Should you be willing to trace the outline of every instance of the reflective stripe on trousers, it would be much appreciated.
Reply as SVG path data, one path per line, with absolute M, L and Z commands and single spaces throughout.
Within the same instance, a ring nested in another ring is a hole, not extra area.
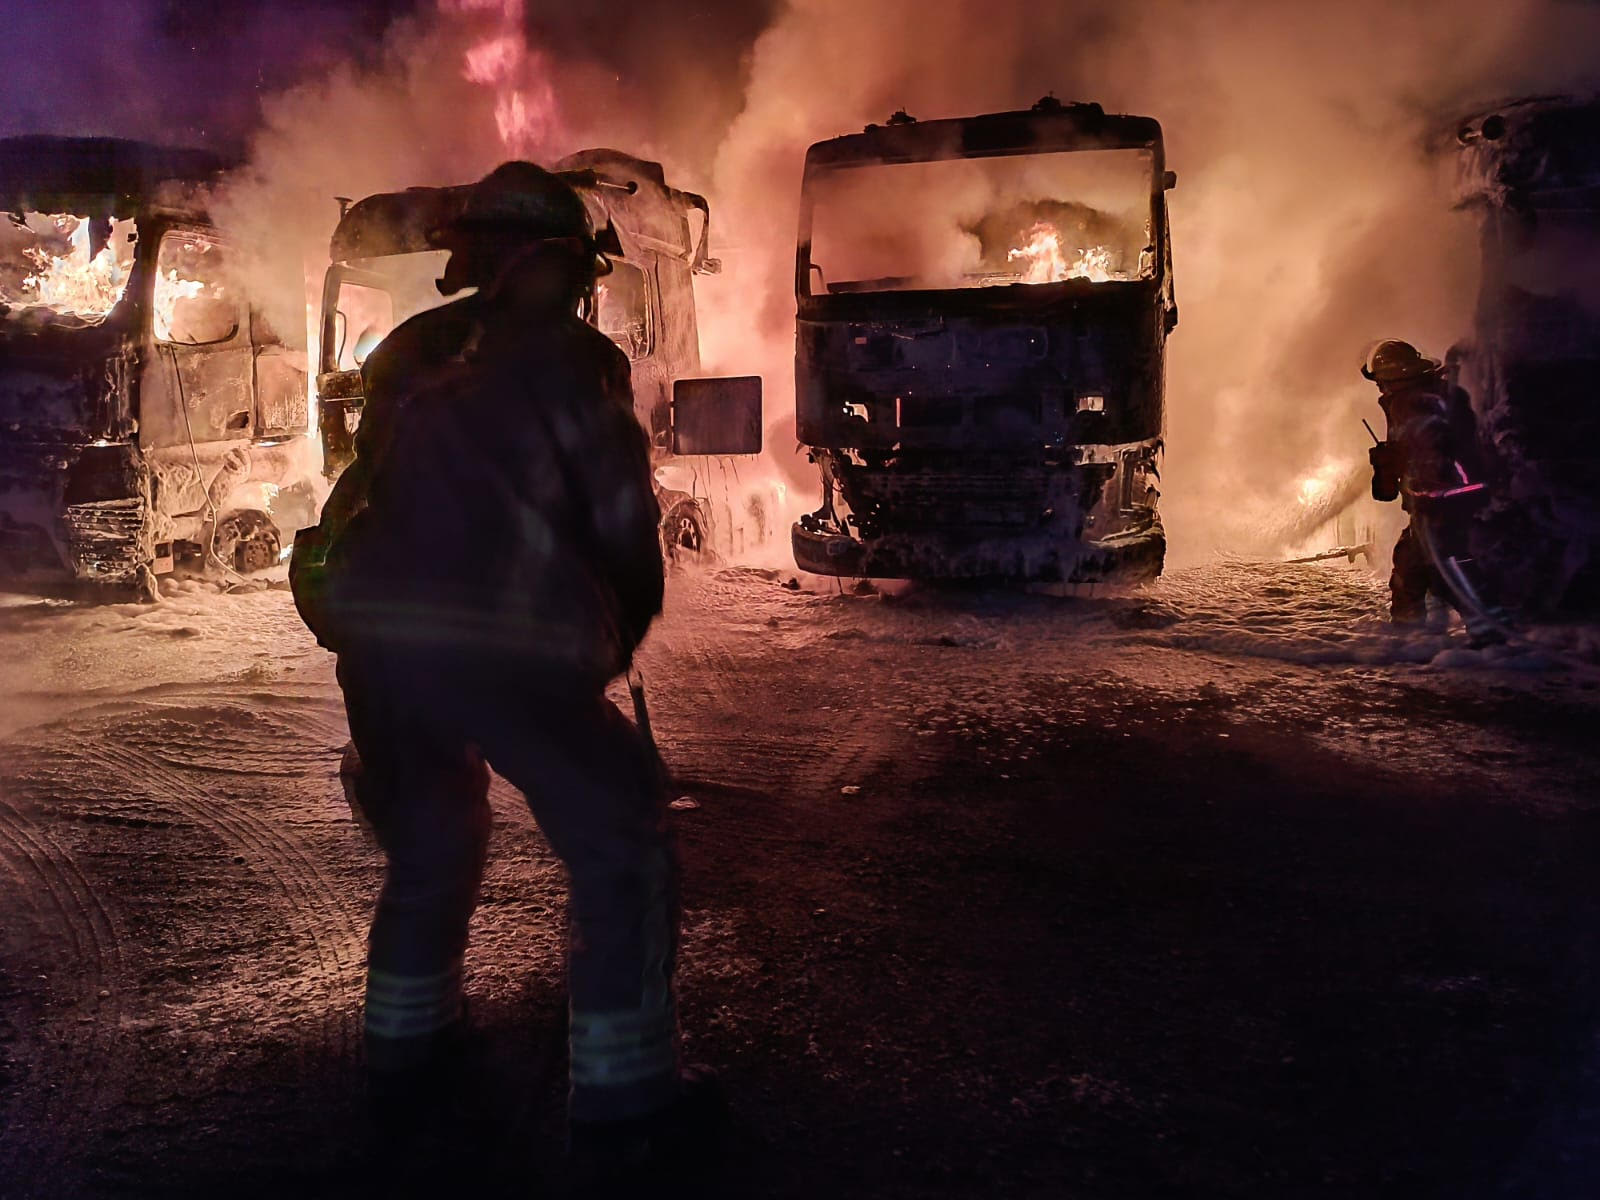
M 639 1007 L 628 1009 L 585 1009 L 583 953 L 574 954 L 574 987 L 569 1016 L 570 1092 L 569 1109 L 575 1119 L 613 1120 L 658 1109 L 676 1095 L 679 1079 L 677 1018 L 672 978 L 677 942 L 676 866 L 669 846 L 664 844 L 642 856 L 641 871 L 645 902 L 640 931 L 642 945 Z
M 428 976 L 410 976 L 368 966 L 365 1006 L 365 1031 L 368 1038 L 402 1039 L 423 1037 L 448 1026 L 460 1017 L 462 1008 L 462 961 L 458 959 L 447 971 Z

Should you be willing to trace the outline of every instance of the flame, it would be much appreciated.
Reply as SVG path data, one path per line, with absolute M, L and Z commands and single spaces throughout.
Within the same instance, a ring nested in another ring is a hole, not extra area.
M 114 222 L 112 237 L 98 254 L 90 255 L 90 220 L 69 214 L 57 214 L 48 218 L 59 232 L 68 232 L 68 252 L 58 257 L 37 246 L 23 251 L 34 270 L 22 280 L 23 302 L 81 316 L 104 317 L 116 306 L 125 291 L 132 265 L 132 254 L 119 255 L 118 251 L 128 245 L 124 233 L 127 222 Z
M 1302 508 L 1313 509 L 1327 503 L 1333 498 L 1336 489 L 1348 474 L 1348 464 L 1334 459 L 1325 460 L 1312 473 L 1297 481 L 1296 497 Z
M 207 287 L 203 281 L 185 278 L 173 267 L 163 272 L 157 272 L 153 296 L 154 332 L 158 340 L 171 340 L 176 306 L 180 300 L 199 296 Z
M 1029 239 L 1024 245 L 1010 250 L 1007 255 L 1008 261 L 1023 263 L 1022 283 L 1041 284 L 1081 278 L 1098 283 L 1112 280 L 1111 252 L 1103 247 L 1079 248 L 1075 257 L 1070 257 L 1064 246 L 1060 232 L 1056 227 L 1046 222 L 1038 222 L 1029 231 Z
M 470 82 L 494 90 L 494 120 L 502 144 L 509 153 L 525 157 L 550 140 L 555 127 L 556 96 L 542 59 L 526 43 L 523 27 L 524 0 L 439 0 L 440 11 L 471 19 L 478 25 L 491 21 L 490 29 L 463 52 L 462 76 Z
M 1330 486 L 1326 480 L 1308 476 L 1299 483 L 1298 498 L 1301 505 L 1307 507 L 1312 506 L 1328 492 Z
M 465 53 L 463 72 L 465 78 L 471 82 L 484 85 L 497 85 L 511 78 L 525 57 L 527 47 L 518 39 L 509 35 L 494 37 L 471 46 Z

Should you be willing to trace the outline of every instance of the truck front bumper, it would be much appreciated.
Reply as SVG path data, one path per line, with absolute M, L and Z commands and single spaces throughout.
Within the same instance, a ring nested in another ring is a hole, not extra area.
M 924 579 L 997 579 L 1050 583 L 1135 582 L 1152 579 L 1161 574 L 1167 541 L 1158 515 L 1145 525 L 1098 540 L 1069 541 L 1046 534 L 988 535 L 951 532 L 883 535 L 866 541 L 844 533 L 807 529 L 798 523 L 792 529 L 792 549 L 799 569 L 829 576 Z

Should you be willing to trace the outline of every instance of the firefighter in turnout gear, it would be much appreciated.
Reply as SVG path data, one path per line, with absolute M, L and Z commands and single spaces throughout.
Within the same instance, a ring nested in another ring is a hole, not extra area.
M 1370 449 L 1373 498 L 1385 502 L 1399 499 L 1411 519 L 1394 548 L 1390 583 L 1392 620 L 1403 625 L 1425 621 L 1429 594 L 1461 611 L 1474 638 L 1491 638 L 1489 615 L 1466 578 L 1468 524 L 1485 491 L 1475 420 L 1466 394 L 1446 381 L 1443 364 L 1403 341 L 1386 339 L 1373 349 L 1361 370 L 1364 377 L 1377 384 L 1387 424 L 1386 438 Z
M 439 290 L 477 293 L 406 321 L 373 352 L 363 370 L 367 401 L 353 463 L 331 496 L 316 537 L 326 565 L 300 571 L 295 596 L 319 640 L 336 652 L 353 741 L 363 766 L 358 790 L 388 866 L 370 937 L 364 1036 L 374 1088 L 398 1095 L 424 1083 L 463 1025 L 462 961 L 484 867 L 490 827 L 488 767 L 519 788 L 570 877 L 570 1114 L 575 1148 L 590 1143 L 648 1158 L 654 1128 L 678 1128 L 690 1096 L 680 1064 L 673 978 L 677 937 L 677 870 L 654 746 L 605 696 L 660 609 L 664 581 L 646 436 L 634 418 L 629 365 L 621 350 L 579 315 L 592 306 L 595 276 L 606 269 L 585 204 L 561 179 L 527 163 L 508 163 L 475 186 L 458 219 L 436 239 L 453 253 Z

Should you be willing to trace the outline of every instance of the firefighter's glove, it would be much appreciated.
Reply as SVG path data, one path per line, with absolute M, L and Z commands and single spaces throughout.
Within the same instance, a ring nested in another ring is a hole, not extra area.
M 332 573 L 328 559 L 331 545 L 324 530 L 319 526 L 299 530 L 296 534 L 289 567 L 289 581 L 296 608 L 321 647 L 336 651 L 337 636 L 332 610 Z

